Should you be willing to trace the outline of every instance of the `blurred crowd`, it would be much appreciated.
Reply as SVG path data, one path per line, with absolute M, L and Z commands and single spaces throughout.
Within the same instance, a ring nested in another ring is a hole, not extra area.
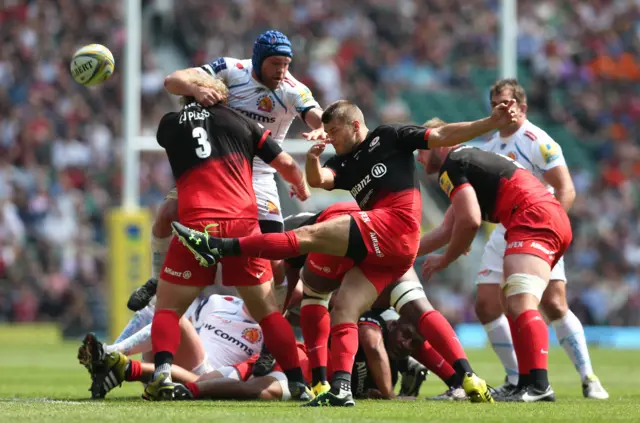
M 73 82 L 68 72 L 69 58 L 83 44 L 100 43 L 110 47 L 120 67 L 125 36 L 121 3 L 96 0 L 6 0 L 0 4 L 0 320 L 21 321 L 44 320 L 61 321 L 70 333 L 106 326 L 105 245 L 104 217 L 106 210 L 120 201 L 122 182 L 121 166 L 122 96 L 120 71 L 100 87 L 87 89 Z M 340 98 L 353 98 L 362 108 L 371 126 L 384 122 L 411 120 L 411 110 L 402 92 L 463 92 L 483 98 L 488 93 L 473 86 L 472 71 L 476 68 L 488 69 L 497 67 L 499 0 L 340 0 L 146 0 L 143 5 L 153 16 L 151 31 L 143 36 L 142 134 L 153 135 L 160 116 L 173 106 L 163 89 L 163 74 L 153 56 L 157 47 L 173 43 L 194 66 L 222 56 L 249 57 L 254 38 L 266 28 L 277 28 L 288 34 L 294 45 L 293 75 L 310 87 L 322 105 Z M 640 288 L 640 216 L 638 205 L 640 98 L 640 2 L 631 0 L 519 0 L 519 61 L 532 76 L 528 89 L 530 108 L 551 122 L 563 124 L 579 139 L 596 167 L 596 173 L 580 167 L 572 169 L 579 196 L 572 212 L 575 241 L 567 256 L 571 306 L 586 324 L 639 324 Z M 173 183 L 166 161 L 156 154 L 143 154 L 140 166 L 141 204 L 155 207 Z M 473 285 L 460 283 L 449 289 L 434 289 L 434 299 L 452 321 L 473 321 Z M 304 127 L 301 123 L 293 126 L 289 137 L 296 138 Z

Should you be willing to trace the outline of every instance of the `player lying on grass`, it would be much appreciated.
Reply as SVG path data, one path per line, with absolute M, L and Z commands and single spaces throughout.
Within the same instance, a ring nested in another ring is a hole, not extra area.
M 451 205 L 447 211 L 442 225 L 422 238 L 419 254 L 426 254 L 448 245 L 443 255 L 428 255 L 423 265 L 423 273 L 427 279 L 436 272 L 447 267 L 469 248 L 483 220 L 504 225 L 506 245 L 503 265 L 502 302 L 510 322 L 515 350 L 520 368 L 521 388 L 502 400 L 524 402 L 555 401 L 555 395 L 548 381 L 548 332 L 546 324 L 538 310 L 539 303 L 549 281 L 551 268 L 558 262 L 571 242 L 572 234 L 569 218 L 559 202 L 533 174 L 509 157 L 466 146 L 420 152 L 419 159 L 428 174 L 438 173 L 440 186 L 451 199 Z M 431 126 L 445 125 L 440 121 L 431 122 Z
M 372 306 L 374 310 L 392 307 L 400 314 L 400 321 L 413 326 L 425 340 L 424 345 L 414 351 L 414 357 L 441 378 L 449 388 L 445 393 L 433 398 L 437 400 L 461 400 L 468 399 L 464 389 L 460 389 L 464 384 L 466 367 L 470 366 L 463 348 L 460 344 L 452 327 L 440 313 L 433 308 L 426 296 L 415 270 L 411 268 L 398 280 L 386 287 Z M 300 281 L 303 285 L 303 294 L 300 312 L 300 323 L 312 370 L 312 387 L 316 395 L 329 389 L 327 381 L 328 342 L 330 329 L 328 305 L 333 293 L 340 285 L 343 276 L 354 264 L 353 259 L 316 253 L 311 253 L 286 260 L 288 286 L 292 291 Z M 285 230 L 292 230 L 309 225 L 330 220 L 335 217 L 359 209 L 355 202 L 337 203 L 316 214 L 303 213 L 285 218 Z M 381 386 L 382 393 L 389 396 L 392 392 L 390 385 Z
M 372 310 L 361 316 L 358 326 L 358 334 L 361 342 L 354 361 L 351 388 L 356 398 L 396 399 L 393 388 L 397 382 L 399 372 L 418 367 L 423 373 L 427 371 L 409 356 L 413 350 L 420 346 L 420 339 L 412 326 L 401 323 L 397 320 L 397 314 L 392 309 Z M 221 369 L 194 382 L 188 382 L 183 385 L 177 385 L 174 390 L 176 399 L 243 399 L 286 400 L 290 398 L 286 379 L 277 366 L 271 375 L 263 377 L 252 377 L 253 359 L 246 362 Z M 299 358 L 308 383 L 312 378 L 307 351 L 303 343 L 298 343 Z M 424 377 L 410 388 L 404 390 L 417 395 Z M 329 363 L 329 374 L 332 368 Z
M 217 369 L 246 361 L 260 351 L 263 341 L 262 332 L 257 322 L 250 316 L 244 302 L 239 298 L 230 296 L 212 295 L 192 304 L 181 320 L 181 343 L 176 355 L 172 374 L 178 377 L 180 381 L 192 381 Z M 151 349 L 151 324 L 119 343 L 112 345 L 104 345 L 92 334 L 87 334 L 78 352 L 80 363 L 86 367 L 92 376 L 91 394 L 93 398 L 102 398 L 112 389 L 124 380 L 134 381 L 139 380 L 148 381 L 153 372 L 153 363 L 128 362 L 124 357 L 140 353 L 149 353 Z

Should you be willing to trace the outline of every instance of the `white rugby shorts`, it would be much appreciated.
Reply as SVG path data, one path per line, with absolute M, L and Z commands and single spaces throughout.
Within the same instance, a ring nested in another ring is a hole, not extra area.
M 281 212 L 280 204 L 277 186 L 273 173 L 257 173 L 253 175 L 253 186 L 256 196 L 258 208 L 258 221 L 274 221 L 282 223 L 283 219 Z

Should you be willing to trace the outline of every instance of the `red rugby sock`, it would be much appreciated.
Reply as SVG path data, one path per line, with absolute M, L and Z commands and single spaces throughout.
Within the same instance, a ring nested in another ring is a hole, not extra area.
M 527 379 L 526 378 L 529 372 L 529 358 L 526 352 L 523 347 L 527 343 L 524 344 L 521 342 L 520 335 L 516 322 L 511 316 L 507 316 L 508 319 L 512 337 L 512 341 L 517 359 L 518 363 L 518 367 L 519 379 L 523 379 Z M 526 382 L 522 380 L 522 384 Z
M 425 366 L 429 370 L 435 374 L 443 381 L 447 383 L 456 373 L 452 366 L 427 342 L 425 341 L 421 347 L 413 354 L 413 357 Z
M 137 360 L 130 360 L 129 365 L 125 373 L 125 381 L 139 381 L 143 375 L 141 362 Z
M 434 310 L 423 313 L 420 319 L 418 327 L 420 333 L 437 351 L 452 367 L 457 360 L 467 360 L 465 352 L 455 332 L 449 323 L 440 312 Z
M 167 309 L 162 309 L 155 312 L 152 322 L 151 332 L 152 348 L 153 355 L 160 353 L 168 353 L 172 356 L 175 355 L 180 343 L 180 337 L 179 316 L 175 311 Z
M 280 312 L 273 312 L 265 317 L 259 323 L 264 335 L 264 341 L 269 352 L 271 352 L 279 365 L 286 371 L 300 367 L 295 336 L 292 327 Z
M 548 370 L 548 362 L 549 338 L 547 324 L 537 310 L 528 310 L 518 316 L 516 320 L 516 325 L 518 329 L 518 341 L 521 343 L 524 355 L 527 357 L 527 366 L 526 373 L 530 373 L 533 370 Z M 521 357 L 518 357 L 519 362 Z
M 326 367 L 328 359 L 328 342 L 331 329 L 329 312 L 325 306 L 314 304 L 309 304 L 301 307 L 300 316 L 300 324 L 311 368 Z
M 201 393 L 199 388 L 195 382 L 188 382 L 184 384 L 187 389 L 192 393 L 194 399 L 200 398 L 201 397 Z
M 238 239 L 240 248 L 241 255 L 264 258 L 272 260 L 276 260 L 299 256 L 300 255 L 299 244 L 297 235 L 292 231 L 281 233 L 272 233 L 248 236 L 244 237 Z
M 358 348 L 358 328 L 356 323 L 343 323 L 331 327 L 331 361 L 333 373 L 341 371 L 351 374 L 355 358 Z

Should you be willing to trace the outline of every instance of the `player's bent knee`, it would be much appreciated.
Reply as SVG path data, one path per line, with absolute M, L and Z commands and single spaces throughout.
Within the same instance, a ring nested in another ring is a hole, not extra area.
M 538 276 L 524 273 L 514 273 L 501 283 L 501 288 L 503 289 L 504 293 L 507 298 L 521 294 L 529 294 L 535 296 L 539 302 L 548 284 L 548 282 Z
M 503 313 L 502 306 L 500 300 L 500 284 L 495 284 L 496 289 L 494 295 L 481 295 L 478 289 L 478 295 L 475 304 L 475 311 L 478 319 L 481 323 L 485 324 L 493 321 L 500 317 Z
M 546 293 L 543 296 L 541 303 L 541 307 L 546 316 L 552 321 L 560 319 L 564 317 L 568 313 L 569 307 L 564 296 L 560 296 L 554 295 L 547 296 Z
M 390 304 L 399 314 L 402 308 L 407 304 L 420 299 L 426 299 L 426 295 L 420 282 L 416 281 L 404 281 L 397 284 L 392 290 L 390 294 Z
M 320 293 L 315 291 L 309 287 L 303 284 L 303 297 L 301 305 L 303 307 L 307 305 L 319 305 L 328 308 L 329 303 L 332 293 Z

